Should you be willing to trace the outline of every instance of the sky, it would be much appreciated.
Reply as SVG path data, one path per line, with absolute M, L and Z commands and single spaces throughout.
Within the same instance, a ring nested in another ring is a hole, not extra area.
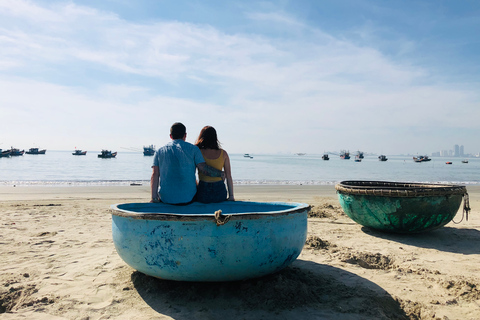
M 150 0 L 59 1 L 51 0 L 0 0 L 0 148 L 7 149 L 11 146 L 23 149 L 38 147 L 50 150 L 108 150 L 121 151 L 153 144 L 158 147 L 170 141 L 169 128 L 175 122 L 183 122 L 187 128 L 187 141 L 194 143 L 202 127 L 208 125 L 215 127 L 223 147 L 230 153 L 309 153 L 338 152 L 342 149 L 381 154 L 423 154 L 452 149 L 455 144 L 464 145 L 466 153 L 480 153 L 480 2 L 476 1 L 291 0 L 278 1 Z

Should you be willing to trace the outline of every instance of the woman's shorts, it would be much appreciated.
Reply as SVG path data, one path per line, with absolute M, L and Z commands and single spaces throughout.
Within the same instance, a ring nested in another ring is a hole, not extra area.
M 197 188 L 196 201 L 204 203 L 213 203 L 225 201 L 227 198 L 227 192 L 226 187 L 224 181 L 213 182 L 209 182 L 199 181 Z

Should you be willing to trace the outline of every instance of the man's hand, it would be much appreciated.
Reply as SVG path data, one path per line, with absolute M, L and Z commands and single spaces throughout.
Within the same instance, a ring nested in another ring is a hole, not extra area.
M 203 174 L 207 176 L 214 177 L 221 177 L 222 180 L 225 180 L 225 172 L 214 168 L 210 166 L 209 166 L 205 164 L 207 163 L 203 162 L 199 164 L 198 163 L 197 167 L 200 173 L 201 172 Z

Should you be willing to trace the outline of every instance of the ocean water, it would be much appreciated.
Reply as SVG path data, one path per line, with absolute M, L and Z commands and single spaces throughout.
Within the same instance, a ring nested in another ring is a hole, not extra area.
M 462 158 L 432 158 L 431 162 L 415 163 L 410 156 L 388 156 L 388 161 L 380 162 L 376 156 L 367 156 L 359 163 L 349 160 L 343 160 L 332 154 L 329 161 L 323 161 L 320 155 L 278 155 L 252 154 L 253 158 L 247 158 L 240 154 L 230 154 L 234 184 L 267 184 L 278 185 L 291 184 L 332 185 L 344 180 L 372 180 L 463 184 L 467 185 L 480 184 L 480 159 L 470 158 L 467 164 L 461 163 Z M 18 157 L 0 158 L 0 185 L 127 185 L 133 183 L 149 184 L 153 157 L 144 156 L 141 152 L 119 152 L 115 159 L 103 159 L 96 157 L 99 152 L 89 151 L 86 156 L 73 156 L 71 151 L 47 151 L 46 155 L 26 155 Z M 453 165 L 447 165 L 445 161 L 452 161 Z

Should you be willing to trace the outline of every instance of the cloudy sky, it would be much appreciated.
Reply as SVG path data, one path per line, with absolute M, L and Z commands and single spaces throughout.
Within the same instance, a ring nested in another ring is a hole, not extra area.
M 138 148 L 148 144 L 161 145 L 169 141 L 169 128 L 174 121 L 181 121 L 187 126 L 188 140 L 193 143 L 203 125 L 215 126 L 225 149 L 231 153 L 319 153 L 344 149 L 387 154 L 426 153 L 453 148 L 453 144 L 463 144 L 467 153 L 480 153 L 480 1 L 448 1 L 294 0 L 290 1 L 104 0 L 61 1 L 49 0 L 0 0 L 0 148 L 28 148 L 35 146 L 52 150 L 71 150 L 75 147 L 86 150 Z

